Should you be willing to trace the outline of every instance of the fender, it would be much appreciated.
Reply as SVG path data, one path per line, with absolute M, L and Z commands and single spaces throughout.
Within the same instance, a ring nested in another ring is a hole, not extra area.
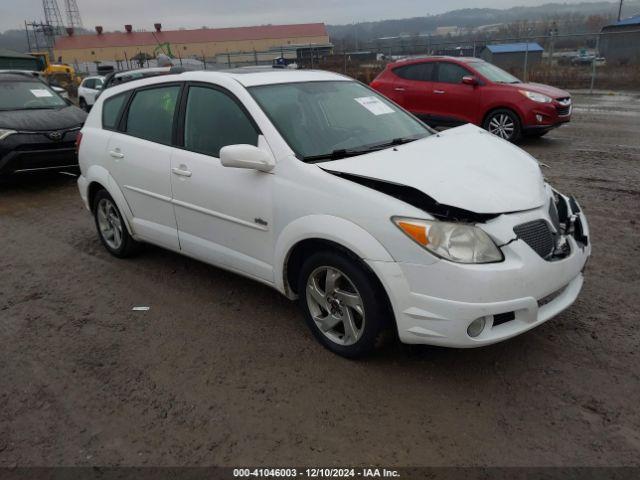
M 103 186 L 112 197 L 122 215 L 126 227 L 131 236 L 135 239 L 137 238 L 132 226 L 133 214 L 121 190 L 107 169 L 99 165 L 91 165 L 87 171 L 84 180 L 86 191 L 83 197 L 88 199 L 88 189 L 91 184 L 96 182 Z M 79 177 L 79 184 L 82 177 Z
M 393 258 L 378 240 L 360 226 L 343 218 L 329 215 L 309 215 L 297 219 L 286 226 L 281 232 L 276 242 L 274 254 L 274 273 L 275 287 L 289 297 L 288 289 L 285 284 L 285 270 L 289 255 L 294 246 L 301 241 L 309 239 L 321 239 L 334 242 L 350 250 L 364 260 L 387 262 L 394 262 Z

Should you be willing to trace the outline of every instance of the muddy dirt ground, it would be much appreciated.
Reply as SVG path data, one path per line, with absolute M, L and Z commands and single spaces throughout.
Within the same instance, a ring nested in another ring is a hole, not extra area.
M 519 466 L 583 466 L 640 465 L 640 95 L 577 95 L 574 122 L 538 140 L 528 140 L 521 145 L 551 168 L 545 170 L 550 181 L 562 191 L 578 196 L 591 222 L 593 252 L 583 293 L 573 307 L 545 325 L 513 340 L 487 348 L 467 351 L 394 345 L 366 361 L 352 362 L 333 355 L 314 342 L 294 304 L 261 284 L 151 246 L 136 259 L 122 261 L 109 256 L 98 241 L 90 215 L 82 207 L 73 178 L 59 174 L 17 179 L 0 192 L 0 465 L 295 465 L 336 466 L 370 464 L 402 466 L 448 465 Z M 151 306 L 149 312 L 132 312 L 133 306 Z

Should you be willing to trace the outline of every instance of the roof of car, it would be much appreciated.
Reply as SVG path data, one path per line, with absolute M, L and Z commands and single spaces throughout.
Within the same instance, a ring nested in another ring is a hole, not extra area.
M 148 76 L 108 88 L 105 93 L 108 97 L 113 96 L 128 90 L 145 86 L 173 82 L 185 81 L 208 82 L 214 83 L 223 79 L 232 79 L 246 88 L 257 86 L 289 83 L 335 81 L 354 81 L 352 78 L 332 72 L 316 70 L 292 70 L 271 68 L 249 71 L 249 70 L 195 71 L 178 72 L 159 76 Z
M 352 79 L 343 75 L 328 71 L 314 70 L 295 70 L 272 68 L 268 68 L 263 70 L 243 71 L 218 72 L 223 75 L 229 75 L 236 79 L 241 84 L 246 87 L 270 84 L 323 81 L 347 81 Z M 207 72 L 189 72 L 192 74 L 201 74 Z
M 485 61 L 476 57 L 460 57 L 448 56 L 428 55 L 424 55 L 426 56 L 421 56 L 405 58 L 389 64 L 393 69 L 406 63 L 406 65 L 420 63 L 426 61 L 430 61 L 445 60 L 450 61 L 467 63 L 476 62 L 481 62 Z
M 7 81 L 7 80 L 16 81 L 24 81 L 27 79 L 34 81 L 40 81 L 40 72 L 25 70 L 0 70 L 0 80 Z
M 112 72 L 114 76 L 119 77 L 133 74 L 142 73 L 142 74 L 149 73 L 161 73 L 170 71 L 171 67 L 152 67 L 150 68 L 137 69 L 118 71 Z
M 248 87 L 271 84 L 324 81 L 352 81 L 352 79 L 343 75 L 331 72 L 318 70 L 296 70 L 272 68 L 249 67 L 245 68 L 216 71 L 207 71 L 203 70 L 195 71 L 189 71 L 168 75 L 162 78 L 173 81 L 178 80 L 205 81 L 210 81 L 224 77 L 234 79 L 243 86 Z

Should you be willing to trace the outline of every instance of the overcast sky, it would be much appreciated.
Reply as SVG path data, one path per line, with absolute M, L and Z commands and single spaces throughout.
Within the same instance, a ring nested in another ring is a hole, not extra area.
M 519 5 L 533 6 L 548 3 L 552 0 L 359 0 L 138 0 L 77 0 L 85 27 L 91 28 L 96 25 L 103 25 L 107 30 L 122 29 L 125 23 L 131 23 L 136 28 L 152 29 L 154 22 L 160 21 L 167 30 L 180 27 L 195 28 L 203 26 L 214 27 L 245 26 L 272 23 L 291 23 L 322 22 L 334 24 L 342 24 L 360 21 L 410 17 L 442 13 L 453 9 L 486 7 L 495 8 L 507 8 Z M 42 20 L 42 0 L 0 0 L 0 31 L 12 28 L 23 28 L 23 20 Z M 578 3 L 578 0 L 555 0 L 559 3 Z M 64 0 L 57 0 L 59 7 L 64 10 Z

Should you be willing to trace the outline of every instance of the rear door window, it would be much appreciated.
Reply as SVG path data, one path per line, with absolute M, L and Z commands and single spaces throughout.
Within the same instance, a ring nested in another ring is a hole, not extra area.
M 422 81 L 426 82 L 433 81 L 434 66 L 435 62 L 424 62 L 426 63 L 415 64 L 402 67 L 395 69 L 394 72 L 400 77 L 407 80 L 416 81 Z
M 180 85 L 172 85 L 150 88 L 137 91 L 134 96 L 129 107 L 126 123 L 126 133 L 133 136 L 154 142 L 167 145 L 171 145 L 175 111 L 180 89 Z
M 448 83 L 455 84 L 462 83 L 462 77 L 469 75 L 473 75 L 468 70 L 456 64 L 448 62 L 439 62 L 438 73 L 438 81 L 442 83 Z

